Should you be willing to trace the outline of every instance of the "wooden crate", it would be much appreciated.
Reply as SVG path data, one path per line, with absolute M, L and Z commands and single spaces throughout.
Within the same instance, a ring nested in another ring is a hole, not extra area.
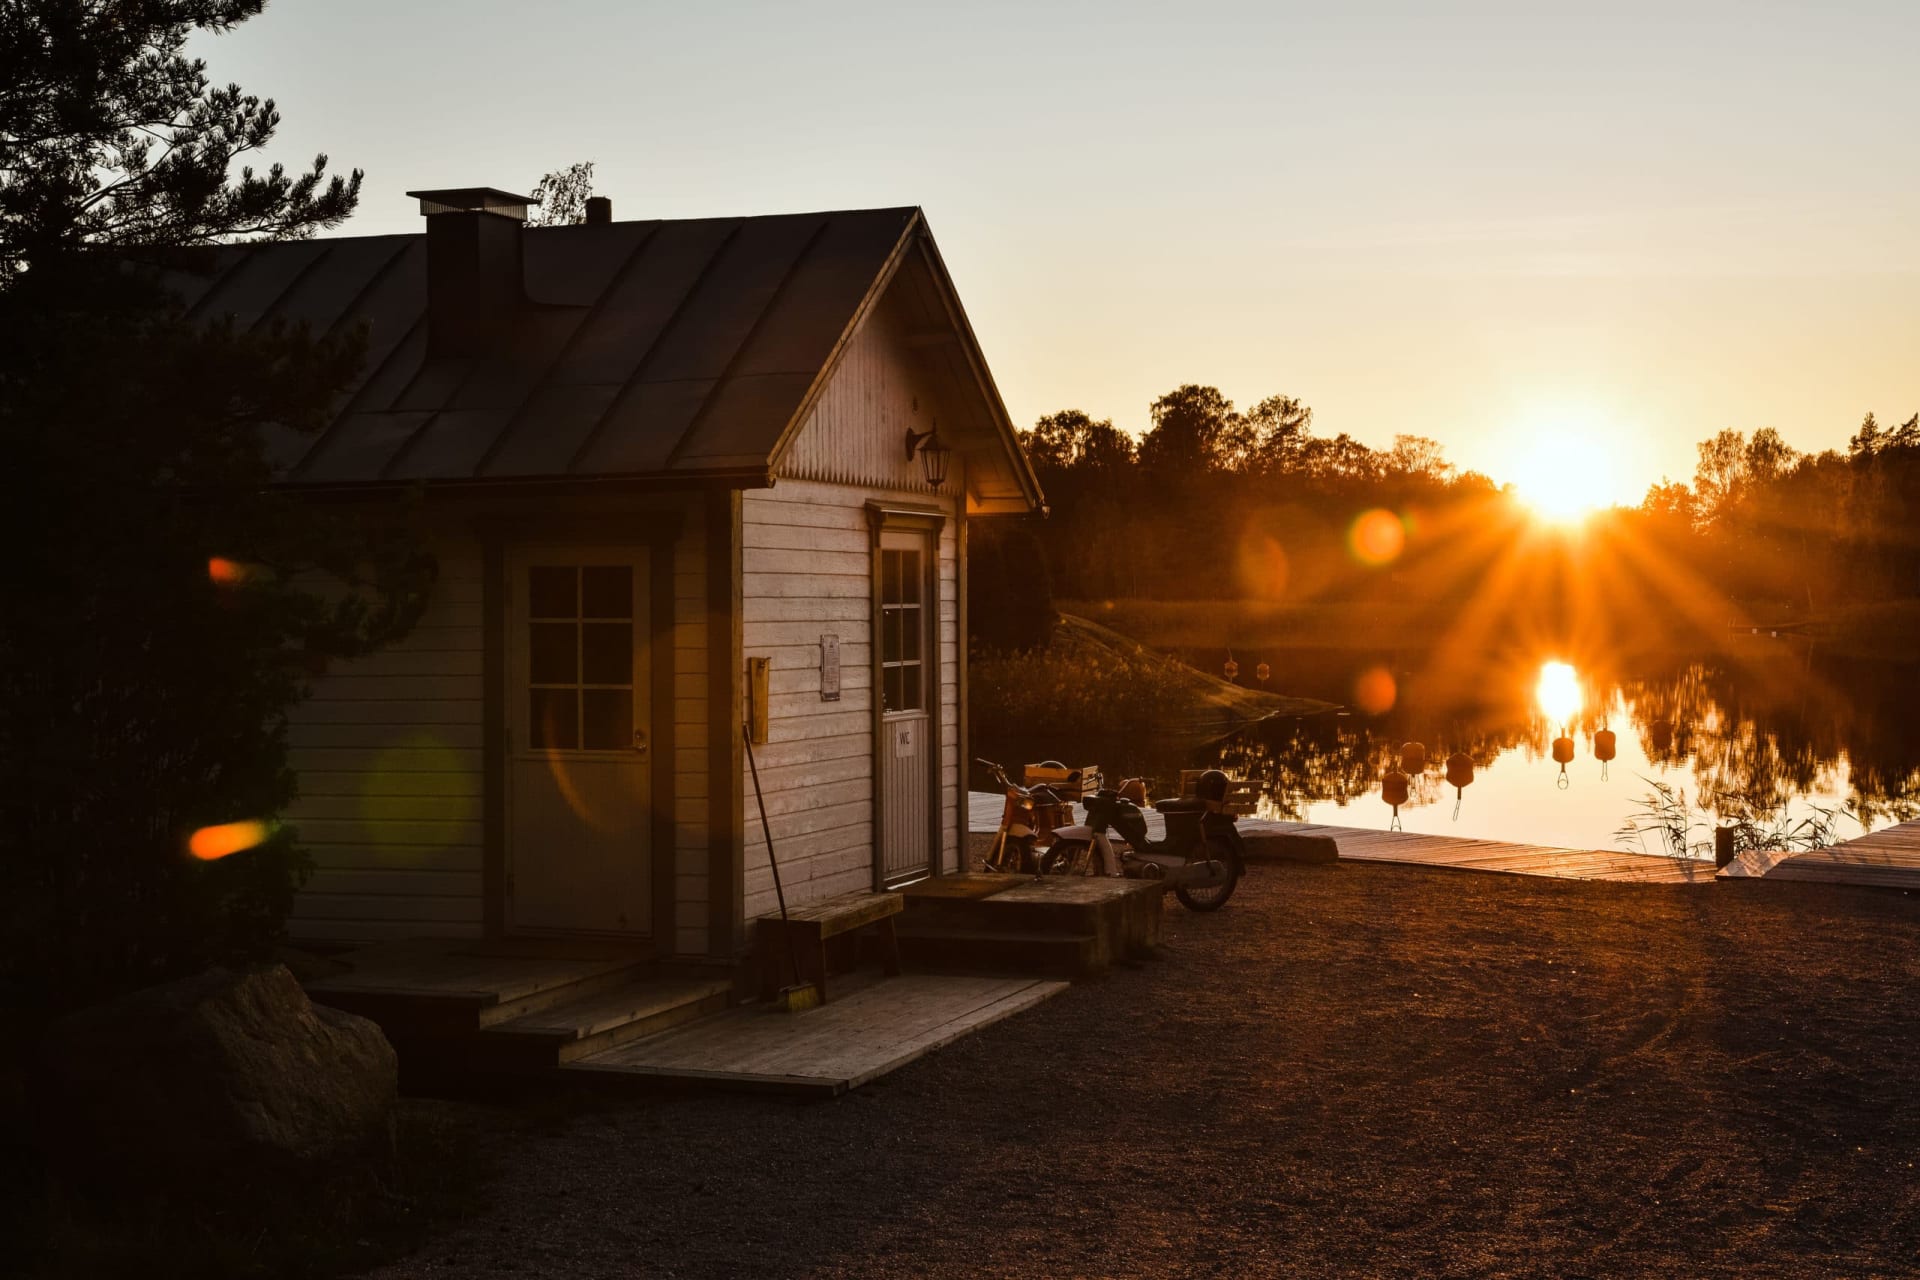
M 1256 812 L 1259 798 L 1259 785 L 1255 780 L 1229 778 L 1225 806 L 1226 812 L 1240 816 L 1250 816 Z M 1184 797 L 1196 795 L 1198 782 L 1205 770 L 1181 770 L 1180 781 L 1180 795 Z
M 1095 765 L 1076 767 L 1051 767 L 1040 764 L 1028 764 L 1023 767 L 1022 783 L 1029 788 L 1041 785 L 1048 786 L 1065 801 L 1078 801 L 1099 788 L 1101 782 L 1099 767 Z

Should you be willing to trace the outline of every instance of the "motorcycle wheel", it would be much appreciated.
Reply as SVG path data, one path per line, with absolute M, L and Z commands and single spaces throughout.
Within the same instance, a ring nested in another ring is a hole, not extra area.
M 1082 866 L 1090 848 L 1083 842 L 1063 840 L 1058 840 L 1041 855 L 1038 869 L 1040 875 L 1054 875 L 1073 874 L 1077 866 Z
M 1210 860 L 1220 861 L 1227 869 L 1227 877 L 1219 884 L 1204 886 L 1176 885 L 1174 891 L 1179 901 L 1190 910 L 1197 912 L 1216 912 L 1228 902 L 1237 886 L 1240 875 L 1229 849 L 1209 840 L 1204 850 Z

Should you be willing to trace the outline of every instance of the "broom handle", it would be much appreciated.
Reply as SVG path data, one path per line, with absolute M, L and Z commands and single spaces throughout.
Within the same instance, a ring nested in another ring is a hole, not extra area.
M 756 798 L 757 805 L 783 925 L 783 931 L 787 936 L 795 986 L 799 985 L 801 981 L 797 942 L 790 928 L 788 913 L 760 785 L 757 773 L 757 766 L 752 749 L 751 732 L 749 726 L 743 723 L 742 728 L 743 738 Z

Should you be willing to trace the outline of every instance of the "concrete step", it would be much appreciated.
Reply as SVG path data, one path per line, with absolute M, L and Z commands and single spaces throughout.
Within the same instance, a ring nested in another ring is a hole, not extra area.
M 705 1015 L 723 1011 L 732 1005 L 732 981 L 725 977 L 657 975 L 635 978 L 611 988 L 583 993 L 573 1000 L 560 1003 L 485 1028 L 475 1037 L 477 1053 L 485 1065 L 509 1069 L 552 1068 L 674 1027 Z
M 1111 960 L 1096 935 L 934 927 L 909 923 L 897 927 L 903 963 L 910 972 L 1002 973 L 1069 979 L 1101 972 Z

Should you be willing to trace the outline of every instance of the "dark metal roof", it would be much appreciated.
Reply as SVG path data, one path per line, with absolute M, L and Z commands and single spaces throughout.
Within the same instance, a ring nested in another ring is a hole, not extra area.
M 177 275 L 176 286 L 199 317 L 230 316 L 242 326 L 297 320 L 324 334 L 366 325 L 368 358 L 329 426 L 316 436 L 277 435 L 270 443 L 286 483 L 299 486 L 761 474 L 826 375 L 837 351 L 923 226 L 916 208 L 739 218 L 613 223 L 524 231 L 525 300 L 493 349 L 474 357 L 431 356 L 427 340 L 427 235 L 340 238 L 227 247 L 213 251 L 210 273 Z

